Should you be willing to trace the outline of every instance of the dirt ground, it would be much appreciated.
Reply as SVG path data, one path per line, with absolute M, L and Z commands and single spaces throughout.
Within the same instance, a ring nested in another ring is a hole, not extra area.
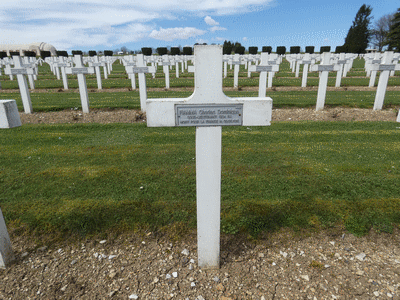
M 272 122 L 287 121 L 300 121 L 304 120 L 323 121 L 396 121 L 398 109 L 384 109 L 380 111 L 373 111 L 372 109 L 344 108 L 339 107 L 337 108 L 326 108 L 321 111 L 316 111 L 312 108 L 307 108 L 273 109 L 272 116 Z M 118 109 L 114 110 L 100 109 L 91 109 L 90 114 L 83 114 L 82 111 L 68 110 L 53 112 L 35 112 L 31 114 L 20 113 L 20 116 L 22 124 L 34 124 L 43 123 L 47 124 L 60 123 L 114 123 L 119 122 L 124 123 L 145 122 L 145 115 L 139 111 L 135 110 Z
M 126 234 L 101 240 L 97 238 L 59 242 L 48 245 L 42 241 L 37 241 L 10 232 L 16 259 L 14 263 L 5 270 L 0 270 L 0 299 L 199 299 L 386 299 L 400 299 L 400 241 L 399 228 L 390 234 L 372 232 L 366 237 L 359 238 L 338 229 L 332 231 L 295 233 L 285 230 L 265 236 L 261 240 L 253 241 L 244 237 L 222 235 L 220 265 L 219 270 L 204 270 L 197 266 L 196 236 L 193 232 L 179 241 L 166 237 L 160 237 L 150 232 L 139 234 Z
M 197 266 L 196 234 L 192 233 L 178 241 L 149 232 L 138 234 L 131 233 L 118 236 L 109 236 L 105 241 L 98 238 L 57 242 L 33 239 L 17 232 L 10 232 L 16 260 L 6 270 L 0 270 L 0 299 L 199 299 L 319 299 L 400 299 L 400 229 L 395 229 L 393 234 L 377 233 L 373 231 L 366 237 L 358 238 L 338 228 L 332 231 L 297 233 L 285 230 L 265 236 L 260 241 L 253 241 L 245 237 L 221 235 L 221 265 L 219 270 L 203 270 Z M 309 120 L 320 121 L 396 121 L 397 109 L 382 110 L 343 108 L 328 108 L 318 112 L 313 109 L 273 109 L 272 122 Z M 135 110 L 93 110 L 88 114 L 73 110 L 46 113 L 20 114 L 22 124 L 84 123 L 145 122 L 145 115 Z

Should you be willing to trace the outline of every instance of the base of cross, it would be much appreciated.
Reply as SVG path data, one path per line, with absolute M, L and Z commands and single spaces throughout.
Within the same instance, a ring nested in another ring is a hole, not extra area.
M 222 126 L 270 126 L 272 111 L 272 99 L 268 97 L 232 98 L 225 96 L 222 89 L 222 46 L 208 46 L 200 45 L 194 47 L 195 77 L 195 91 L 189 98 L 159 99 L 148 99 L 146 103 L 147 126 L 152 127 L 191 126 L 196 127 L 196 183 L 197 207 L 198 266 L 204 269 L 218 269 L 220 264 L 220 220 L 221 174 Z

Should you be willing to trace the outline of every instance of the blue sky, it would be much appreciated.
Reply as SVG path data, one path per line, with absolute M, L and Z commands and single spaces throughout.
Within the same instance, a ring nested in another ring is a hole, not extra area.
M 394 13 L 400 6 L 400 0 L 374 0 L 369 3 L 361 0 L 339 0 L 335 1 L 307 0 L 174 0 L 120 0 L 116 1 L 94 0 L 1 0 L 0 9 L 0 44 L 24 44 L 34 42 L 45 42 L 53 45 L 58 50 L 95 50 L 99 51 L 119 49 L 124 46 L 131 50 L 138 50 L 144 47 L 181 46 L 191 46 L 195 43 L 222 44 L 224 40 L 237 41 L 246 47 L 253 46 L 272 46 L 275 52 L 277 46 L 302 46 L 315 46 L 318 52 L 321 46 L 331 46 L 333 50 L 337 46 L 342 44 L 359 8 L 364 4 L 371 5 L 373 19 L 372 24 L 384 15 Z

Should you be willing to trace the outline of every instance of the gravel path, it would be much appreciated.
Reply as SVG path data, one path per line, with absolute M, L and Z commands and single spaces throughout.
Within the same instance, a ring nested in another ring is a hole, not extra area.
M 282 230 L 255 242 L 242 237 L 222 236 L 221 247 L 221 268 L 217 270 L 202 270 L 197 267 L 196 237 L 193 233 L 180 242 L 173 242 L 155 237 L 151 232 L 143 235 L 128 234 L 102 241 L 98 239 L 60 243 L 39 247 L 27 237 L 14 237 L 14 249 L 17 259 L 16 263 L 6 270 L 0 270 L 0 299 L 199 299 L 395 299 L 400 299 L 400 237 L 398 228 L 393 234 L 377 234 L 373 232 L 366 237 L 357 238 L 350 234 L 339 231 L 329 232 L 294 234 L 289 231 Z

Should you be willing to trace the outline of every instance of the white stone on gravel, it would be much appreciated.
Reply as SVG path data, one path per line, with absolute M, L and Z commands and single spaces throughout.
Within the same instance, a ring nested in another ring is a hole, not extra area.
M 372 293 L 377 297 L 381 294 L 377 291 L 376 291 Z
M 332 241 L 329 243 L 333 246 L 335 246 L 335 242 L 333 241 Z
M 175 279 L 176 278 L 178 277 L 178 273 L 177 272 L 173 272 L 172 275 Z
M 203 296 L 202 297 L 201 295 L 197 297 L 196 300 L 205 300 Z
M 288 254 L 285 252 L 280 251 L 280 254 L 285 258 L 286 258 Z
M 195 263 L 195 260 L 194 259 L 190 259 L 190 263 L 193 264 Z
M 361 253 L 355 256 L 358 260 L 363 261 L 365 259 L 366 255 L 365 253 Z
M 186 256 L 190 255 L 189 254 L 189 250 L 185 249 L 180 253 Z
M 301 278 L 307 281 L 309 281 L 309 276 L 307 275 L 300 275 Z
M 139 298 L 138 295 L 134 294 L 131 294 L 129 297 L 129 299 L 138 299 Z
M 166 279 L 170 279 L 171 277 L 171 275 L 170 274 L 166 274 Z
M 191 287 L 195 287 L 197 285 L 193 282 L 191 282 Z
M 108 259 L 110 260 L 118 256 L 116 255 L 109 255 Z
M 102 240 L 98 243 L 102 244 L 106 243 L 106 240 Z
M 361 276 L 365 275 L 364 274 L 364 271 L 358 270 L 356 271 L 356 275 Z
M 218 276 L 214 276 L 216 277 L 213 277 L 213 281 L 217 282 L 221 281 L 220 280 Z

